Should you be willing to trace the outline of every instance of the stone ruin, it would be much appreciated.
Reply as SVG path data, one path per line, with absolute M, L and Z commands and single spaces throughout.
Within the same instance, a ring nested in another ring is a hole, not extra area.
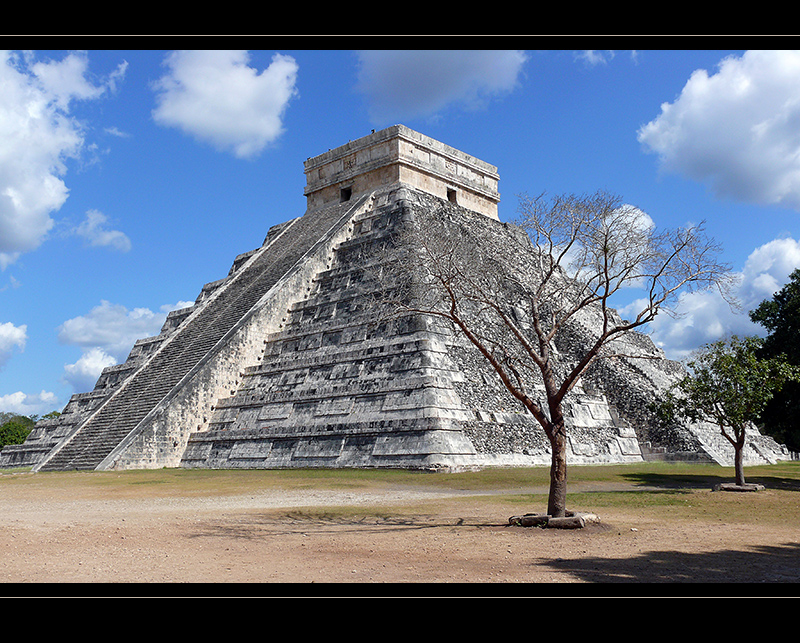
M 174 467 L 203 468 L 380 467 L 446 470 L 492 466 L 548 465 L 550 447 L 542 429 L 505 390 L 485 360 L 464 339 L 421 314 L 377 322 L 374 306 L 376 250 L 400 223 L 422 212 L 441 212 L 471 231 L 476 244 L 487 238 L 502 245 L 522 231 L 498 219 L 498 168 L 397 124 L 305 161 L 307 209 L 304 215 L 270 228 L 261 247 L 236 257 L 227 276 L 203 286 L 193 306 L 170 313 L 159 335 L 137 340 L 125 362 L 105 369 L 91 392 L 74 394 L 58 418 L 39 421 L 24 444 L 6 446 L 0 453 L 0 467 L 32 467 L 32 471 L 97 470 Z M 568 399 L 570 464 L 627 463 L 653 459 L 687 459 L 731 465 L 733 451 L 713 426 L 657 427 L 646 413 L 647 404 L 684 372 L 681 365 L 667 359 L 646 335 L 631 332 L 624 341 L 654 359 L 618 359 L 600 364 L 584 377 Z M 785 448 L 753 430 L 745 462 L 773 462 L 790 457 Z M 560 340 L 559 352 L 568 353 L 587 341 L 594 321 L 589 313 Z

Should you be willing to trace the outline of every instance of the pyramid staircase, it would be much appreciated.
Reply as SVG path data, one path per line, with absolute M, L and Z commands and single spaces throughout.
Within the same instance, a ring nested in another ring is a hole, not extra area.
M 206 430 L 191 433 L 180 466 L 192 468 L 392 467 L 437 470 L 513 464 L 547 464 L 550 458 L 548 441 L 532 416 L 523 411 L 477 351 L 445 325 L 426 315 L 381 316 L 382 289 L 392 289 L 394 274 L 383 262 L 381 248 L 391 243 L 397 226 L 416 218 L 418 211 L 438 211 L 442 216 L 463 218 L 464 224 L 480 231 L 475 240 L 491 239 L 494 246 L 512 249 L 508 242 L 515 231 L 502 223 L 411 189 L 376 193 L 373 206 L 352 219 L 353 235 L 333 250 L 329 267 L 315 275 L 313 286 L 289 306 L 279 330 L 265 335 L 263 355 L 245 367 L 236 390 L 217 400 Z M 616 418 L 603 395 L 586 392 L 577 387 L 567 406 L 574 437 L 569 449 L 572 461 L 623 462 L 641 460 L 638 444 L 627 424 Z
M 173 392 L 182 380 L 208 356 L 226 335 L 329 229 L 343 225 L 349 217 L 348 213 L 359 206 L 367 197 L 356 202 L 325 208 L 291 221 L 268 243 L 251 256 L 223 287 L 219 288 L 200 309 L 187 318 L 143 365 L 127 379 L 107 401 L 67 439 L 37 465 L 33 470 L 46 471 L 99 468 L 115 449 L 121 445 L 153 410 Z
M 474 462 L 475 450 L 464 437 L 458 421 L 464 416 L 464 408 L 452 385 L 460 376 L 450 361 L 446 342 L 451 334 L 438 329 L 424 316 L 415 315 L 383 320 L 376 305 L 382 285 L 375 282 L 375 272 L 381 272 L 380 250 L 408 210 L 401 205 L 409 192 L 376 192 L 373 205 L 352 219 L 353 235 L 335 247 L 328 268 L 316 274 L 311 287 L 288 307 L 280 329 L 265 336 L 263 353 L 255 364 L 245 365 L 237 390 L 216 402 L 207 430 L 192 433 L 180 465 L 185 467 L 252 468 L 333 466 L 435 468 L 443 462 Z

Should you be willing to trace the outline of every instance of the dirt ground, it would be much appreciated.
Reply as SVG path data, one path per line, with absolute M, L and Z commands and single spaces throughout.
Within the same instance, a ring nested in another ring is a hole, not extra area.
M 795 592 L 791 584 L 800 581 L 800 525 L 729 525 L 713 520 L 685 522 L 674 518 L 659 524 L 629 510 L 609 510 L 597 514 L 600 521 L 577 531 L 509 526 L 506 519 L 521 509 L 487 497 L 437 490 L 382 489 L 374 491 L 262 491 L 206 497 L 171 497 L 143 487 L 143 494 L 110 499 L 95 492 L 75 496 L 74 490 L 62 494 L 25 487 L 0 500 L 0 581 L 7 583 L 58 583 L 47 594 L 103 595 L 120 593 L 190 595 L 202 590 L 187 585 L 164 587 L 172 583 L 214 583 L 211 594 L 331 594 L 331 587 L 273 587 L 268 583 L 325 583 L 374 584 L 368 589 L 353 586 L 344 593 L 362 595 L 430 593 L 431 589 L 411 584 L 448 583 L 436 594 L 540 594 L 543 583 L 563 583 L 556 593 L 585 592 L 598 583 L 653 583 L 645 593 L 683 595 L 676 583 L 718 583 L 711 593 L 729 594 L 730 583 L 770 583 L 769 594 Z M 104 587 L 66 586 L 89 583 L 144 583 L 149 585 Z M 6 587 L 9 595 L 38 594 L 37 587 Z M 643 590 L 618 588 L 613 593 L 640 595 Z M 218 584 L 243 584 L 230 590 Z M 744 594 L 761 593 L 751 585 Z

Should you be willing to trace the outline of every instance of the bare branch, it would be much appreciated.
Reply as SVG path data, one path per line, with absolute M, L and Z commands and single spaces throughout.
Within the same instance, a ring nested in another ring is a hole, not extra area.
M 531 412 L 549 436 L 554 452 L 563 455 L 565 431 L 562 402 L 596 360 L 623 354 L 614 349 L 614 341 L 652 321 L 659 312 L 671 309 L 682 292 L 714 287 L 730 300 L 730 269 L 718 261 L 719 247 L 705 236 L 703 225 L 659 231 L 645 213 L 604 192 L 584 196 L 521 197 L 517 227 L 482 218 L 475 219 L 444 203 L 437 209 L 417 208 L 381 261 L 385 294 L 395 310 L 445 320 L 477 349 L 497 373 L 507 390 Z M 630 321 L 621 318 L 612 305 L 612 298 L 627 287 L 643 291 L 642 305 Z M 555 346 L 569 335 L 581 335 L 580 345 L 560 353 Z M 527 392 L 535 382 L 545 387 L 546 405 L 532 398 Z

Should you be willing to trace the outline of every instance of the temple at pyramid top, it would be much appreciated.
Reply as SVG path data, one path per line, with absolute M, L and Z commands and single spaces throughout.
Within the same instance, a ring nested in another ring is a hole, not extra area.
M 498 220 L 497 205 L 500 199 L 497 186 L 499 177 L 496 167 L 472 156 L 401 125 L 394 125 L 308 159 L 305 163 L 307 207 L 309 211 L 349 200 L 365 192 L 394 185 L 405 185 L 450 201 L 471 210 Z

